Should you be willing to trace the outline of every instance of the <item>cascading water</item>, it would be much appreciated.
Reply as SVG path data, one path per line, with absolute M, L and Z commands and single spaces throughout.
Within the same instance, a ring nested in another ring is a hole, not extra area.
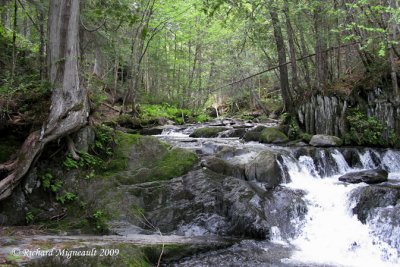
M 400 151 L 372 149 L 367 148 L 363 149 L 352 148 L 348 149 L 334 148 L 323 149 L 313 148 L 296 148 L 267 145 L 252 142 L 242 143 L 238 139 L 218 138 L 191 138 L 187 135 L 195 128 L 190 129 L 165 131 L 162 136 L 172 144 L 195 151 L 203 155 L 217 155 L 233 165 L 244 166 L 254 159 L 264 150 L 269 150 L 279 155 L 278 162 L 285 182 L 291 181 L 283 186 L 296 191 L 302 191 L 306 192 L 304 199 L 307 204 L 306 218 L 293 214 L 290 225 L 296 228 L 289 231 L 278 223 L 270 228 L 270 237 L 275 245 L 280 247 L 290 255 L 294 247 L 294 251 L 289 258 L 279 260 L 283 265 L 276 266 L 333 266 L 370 267 L 400 266 L 400 224 L 392 221 L 399 217 L 391 216 L 391 212 L 400 211 L 400 206 L 376 208 L 364 224 L 353 213 L 353 209 L 357 204 L 357 200 L 352 197 L 353 192 L 369 185 L 363 184 L 346 184 L 338 181 L 339 176 L 350 172 L 378 168 L 383 168 L 389 172 L 389 183 L 400 185 Z M 259 246 L 269 252 L 268 243 L 265 247 L 260 242 Z M 266 264 L 261 266 L 275 266 Z M 217 257 L 214 262 L 219 262 Z
M 283 163 L 287 169 L 292 182 L 286 185 L 289 188 L 307 191 L 306 199 L 308 206 L 308 213 L 301 229 L 299 229 L 297 237 L 287 241 L 299 249 L 287 261 L 339 266 L 396 266 L 400 263 L 397 249 L 378 239 L 367 225 L 361 223 L 351 212 L 352 204 L 349 199 L 349 193 L 357 187 L 366 186 L 365 184 L 345 184 L 338 182 L 339 175 L 358 170 L 350 168 L 343 156 L 338 150 L 332 150 L 332 157 L 337 166 L 321 166 L 325 168 L 333 168 L 337 170 L 335 175 L 328 177 L 321 178 L 312 158 L 308 156 L 300 156 L 297 160 L 290 157 L 283 157 Z M 400 168 L 397 163 L 399 154 L 388 151 L 382 158 L 382 166 L 390 172 L 398 172 Z M 376 167 L 371 158 L 371 152 L 367 151 L 366 153 L 359 155 L 363 169 Z

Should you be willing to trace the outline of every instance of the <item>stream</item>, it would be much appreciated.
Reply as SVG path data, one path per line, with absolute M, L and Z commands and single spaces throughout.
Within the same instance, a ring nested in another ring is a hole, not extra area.
M 384 184 L 388 186 L 398 186 L 400 182 L 400 152 L 393 150 L 384 150 L 364 148 L 325 148 L 304 148 L 267 145 L 254 142 L 243 143 L 238 138 L 198 138 L 194 139 L 189 137 L 192 128 L 181 129 L 177 128 L 165 129 L 160 138 L 174 145 L 195 151 L 202 156 L 211 155 L 228 148 L 233 152 L 222 157 L 233 165 L 249 163 L 259 152 L 267 150 L 280 153 L 279 164 L 285 176 L 286 183 L 282 186 L 292 190 L 301 190 L 305 192 L 304 199 L 307 205 L 307 215 L 302 219 L 293 215 L 290 223 L 295 226 L 295 230 L 290 237 L 283 235 L 279 226 L 271 227 L 271 243 L 259 242 L 254 242 L 250 244 L 240 244 L 241 248 L 229 249 L 219 253 L 211 253 L 201 256 L 195 256 L 178 263 L 177 266 L 222 266 L 224 261 L 237 266 L 252 266 L 256 265 L 271 266 L 399 266 L 400 245 L 399 240 L 400 229 L 399 222 L 392 224 L 388 224 L 378 214 L 372 215 L 365 225 L 351 211 L 357 203 L 351 193 L 358 188 L 370 186 L 364 183 L 356 184 L 347 184 L 338 181 L 338 177 L 349 172 L 379 168 L 383 168 L 389 172 L 389 181 Z M 227 254 L 233 257 L 245 253 L 247 247 L 254 252 L 259 248 L 260 253 L 272 253 L 279 254 L 279 261 L 275 260 L 271 263 L 264 263 L 245 258 L 239 258 L 232 262 L 222 255 Z M 353 155 L 353 162 L 348 163 L 344 154 L 349 154 L 349 150 Z M 281 251 L 291 251 L 286 254 Z M 273 243 L 274 249 L 270 249 Z
M 117 220 L 109 224 L 114 228 L 109 236 L 82 235 L 78 232 L 53 234 L 39 231 L 28 234 L 6 227 L 0 233 L 0 264 L 14 262 L 22 266 L 59 266 L 69 260 L 69 266 L 126 266 L 126 262 L 132 263 L 150 251 L 153 256 L 152 263 L 157 263 L 161 247 L 167 246 L 160 266 L 203 267 L 207 266 L 290 267 L 386 267 L 400 266 L 400 151 L 391 149 L 356 147 L 313 147 L 300 142 L 287 145 L 262 144 L 257 142 L 245 142 L 237 137 L 232 137 L 238 129 L 243 132 L 261 126 L 274 126 L 231 121 L 205 124 L 163 127 L 162 134 L 144 137 L 150 144 L 161 143 L 157 138 L 177 147 L 195 152 L 201 161 L 182 177 L 152 182 L 114 185 L 113 190 L 106 189 L 111 195 L 108 202 L 115 196 L 122 195 L 123 199 L 116 202 L 122 208 L 142 205 L 145 221 L 157 225 L 157 231 L 146 228 L 129 215 L 129 210 Z M 36 255 L 35 257 L 10 257 L 15 250 L 22 251 L 36 248 L 82 250 L 111 248 L 123 251 L 124 256 L 103 258 L 99 257 L 73 257 L 69 259 Z M 387 182 L 371 185 L 365 183 L 351 184 L 338 181 L 338 177 L 347 173 L 378 168 L 384 169 L 389 173 Z M 195 129 L 205 127 L 225 126 L 227 130 L 212 138 L 190 138 Z

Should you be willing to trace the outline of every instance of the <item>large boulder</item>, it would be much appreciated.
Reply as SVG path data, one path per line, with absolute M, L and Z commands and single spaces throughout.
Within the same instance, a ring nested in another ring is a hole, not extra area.
M 361 187 L 354 189 L 351 193 L 351 198 L 355 200 L 356 204 L 353 209 L 353 213 L 357 215 L 358 218 L 361 222 L 366 223 L 367 218 L 371 213 L 375 209 L 384 207 L 395 206 L 396 204 L 400 204 L 400 187 L 375 185 L 373 186 L 369 186 Z
M 287 136 L 277 128 L 266 128 L 261 132 L 259 141 L 263 143 L 272 143 L 276 144 L 288 142 L 289 140 Z
M 260 139 L 261 132 L 265 129 L 266 129 L 266 127 L 261 125 L 259 125 L 255 127 L 251 129 L 250 129 L 244 134 L 243 139 L 243 140 L 247 142 L 252 141 L 257 141 L 257 143 Z
M 380 169 L 375 169 L 373 170 L 360 171 L 356 172 L 348 173 L 344 175 L 339 177 L 339 181 L 350 183 L 354 183 L 352 184 L 364 182 L 368 184 L 375 184 L 384 182 L 388 180 L 388 172 L 384 170 Z
M 363 224 L 367 223 L 372 234 L 388 244 L 394 249 L 397 249 L 397 253 L 400 253 L 400 186 L 393 186 L 373 185 L 371 186 L 360 187 L 355 189 L 351 192 L 351 197 L 356 204 L 353 209 L 353 212 Z
M 242 138 L 246 133 L 246 129 L 244 128 L 232 128 L 234 129 L 230 129 L 221 133 L 220 137 L 225 138 L 237 138 L 235 137 Z
M 239 165 L 233 165 L 226 161 L 222 159 L 217 157 L 210 156 L 204 158 L 201 163 L 201 166 L 205 167 L 217 173 L 223 174 L 228 176 L 232 176 L 240 179 L 244 179 L 245 178 L 245 174 L 244 167 Z
M 251 132 L 246 132 L 244 136 L 243 135 L 243 140 L 247 142 L 254 141 L 258 142 L 260 139 L 261 132 L 257 132 L 249 131 Z
M 209 138 L 218 137 L 218 134 L 221 132 L 228 130 L 227 128 L 223 127 L 202 127 L 204 128 L 199 128 L 195 130 L 191 135 L 190 133 L 190 137 L 197 138 Z
M 277 154 L 273 152 L 269 151 L 263 151 L 258 154 L 256 158 L 249 162 L 245 167 L 245 173 L 246 179 L 251 180 L 255 180 L 264 183 L 267 188 L 273 188 L 277 186 L 283 182 L 283 176 L 282 171 L 277 160 Z
M 310 141 L 310 145 L 318 147 L 323 147 L 340 146 L 344 143 L 343 142 L 339 137 L 327 135 L 319 135 L 321 134 L 312 136 L 312 137 Z
M 306 206 L 301 197 L 302 193 L 295 193 L 290 190 L 277 188 L 278 194 L 271 192 L 255 181 L 247 181 L 217 173 L 206 168 L 192 171 L 185 175 L 171 180 L 131 185 L 124 185 L 115 187 L 111 190 L 104 190 L 102 194 L 97 194 L 96 203 L 104 209 L 114 212 L 114 220 L 128 221 L 130 225 L 136 225 L 145 229 L 148 221 L 164 233 L 176 233 L 180 235 L 207 235 L 211 234 L 246 237 L 261 239 L 269 238 L 272 227 L 281 227 L 283 232 L 294 226 L 290 220 L 301 216 L 298 211 L 306 211 Z M 117 230 L 123 233 L 123 228 Z

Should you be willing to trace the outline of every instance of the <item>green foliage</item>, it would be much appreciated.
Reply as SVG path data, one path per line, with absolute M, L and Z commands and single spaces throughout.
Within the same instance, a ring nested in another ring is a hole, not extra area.
M 200 114 L 196 116 L 196 122 L 201 123 L 202 123 L 206 122 L 210 120 L 210 117 L 206 114 Z
M 108 224 L 107 223 L 108 218 L 107 214 L 104 211 L 100 210 L 96 210 L 91 217 L 91 220 L 93 224 L 94 228 L 95 231 L 99 233 L 104 233 L 108 232 L 109 228 Z
M 73 169 L 77 169 L 79 168 L 78 161 L 75 160 L 71 157 L 73 156 L 68 155 L 67 156 L 63 162 L 64 167 L 69 170 Z
M 73 159 L 71 155 L 67 155 L 64 161 L 63 162 L 64 167 L 69 170 L 74 169 L 76 169 L 84 167 L 88 168 L 92 168 L 100 166 L 103 162 L 104 161 L 100 158 L 96 156 L 90 154 L 86 152 L 79 152 L 79 160 L 77 160 Z
M 292 116 L 290 120 L 288 132 L 288 135 L 289 139 L 294 140 L 299 138 L 301 134 L 301 131 L 297 121 L 295 117 Z
M 28 211 L 25 216 L 25 220 L 27 224 L 29 224 L 33 222 L 35 217 L 32 211 Z
M 69 192 L 65 192 L 63 195 L 57 196 L 56 200 L 62 204 L 66 204 L 64 203 L 75 201 L 73 200 L 77 199 L 77 195 L 76 195 L 73 193 Z
M 140 117 L 145 120 L 149 120 L 157 118 L 166 118 L 174 121 L 178 123 L 183 123 L 183 119 L 181 118 L 187 118 L 191 116 L 192 115 L 191 111 L 190 111 L 186 109 L 181 109 L 174 106 L 172 106 L 168 104 L 163 104 L 161 105 L 142 105 L 140 109 Z
M 41 184 L 43 188 L 43 189 L 48 190 L 48 189 L 52 192 L 54 193 L 59 191 L 61 189 L 62 185 L 62 181 L 58 179 L 54 179 L 54 178 L 51 172 L 48 172 L 41 176 L 40 175 Z
M 385 138 L 383 135 L 385 128 L 375 117 L 371 116 L 366 116 L 366 114 L 358 109 L 353 110 L 347 117 L 349 123 L 350 129 L 349 133 L 345 137 L 345 143 L 348 144 L 364 145 L 369 146 L 394 146 L 398 141 L 397 137 L 393 132 L 389 134 L 388 138 Z

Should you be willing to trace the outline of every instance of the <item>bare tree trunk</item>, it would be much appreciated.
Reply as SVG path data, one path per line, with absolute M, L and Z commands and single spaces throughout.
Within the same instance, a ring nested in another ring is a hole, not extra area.
M 288 0 L 285 0 L 285 5 L 284 10 L 286 21 L 287 34 L 288 38 L 289 48 L 289 52 L 291 64 L 292 80 L 292 85 L 293 91 L 299 94 L 301 93 L 300 90 L 300 86 L 298 76 L 297 67 L 296 52 L 294 40 L 294 34 L 290 20 L 289 13 L 290 15 L 289 9 L 289 5 Z
M 13 29 L 13 33 L 12 40 L 13 44 L 12 49 L 12 60 L 11 77 L 11 81 L 13 84 L 15 74 L 16 62 L 16 56 L 17 58 L 16 51 L 16 41 L 17 27 L 17 23 L 18 7 L 17 0 L 15 0 L 14 3 L 14 12 Z
M 391 77 L 393 89 L 394 98 L 397 103 L 399 102 L 400 98 L 399 93 L 399 89 L 397 75 L 397 66 L 395 61 L 394 50 L 395 49 L 393 43 L 396 42 L 397 38 L 397 27 L 395 21 L 393 12 L 395 12 L 396 8 L 396 4 L 394 0 L 390 0 L 390 6 L 392 10 L 392 20 L 390 23 L 389 35 L 388 37 L 390 45 L 389 48 L 389 61 L 391 69 Z
M 324 16 L 321 5 L 320 3 L 314 12 L 314 22 L 316 38 L 316 45 L 315 49 L 316 57 L 316 86 L 317 90 L 321 90 L 321 91 L 325 90 L 326 82 L 327 81 L 328 67 L 326 55 L 326 45 L 324 33 L 324 29 L 325 25 L 323 16 Z
M 302 59 L 304 71 L 304 75 L 305 81 L 309 89 L 313 88 L 312 87 L 311 79 L 310 75 L 310 71 L 308 63 L 310 61 L 307 59 L 303 60 Z M 300 39 L 301 47 L 301 56 L 303 57 L 309 54 L 307 48 L 305 39 L 303 29 L 299 28 Z
M 86 124 L 89 111 L 89 105 L 86 90 L 80 86 L 78 67 L 79 49 L 78 45 L 79 25 L 79 0 L 52 0 L 50 4 L 50 11 L 48 24 L 49 34 L 49 48 L 48 53 L 49 75 L 53 88 L 50 111 L 47 123 L 44 124 L 41 131 L 36 131 L 30 134 L 22 146 L 15 161 L 0 165 L 0 170 L 8 171 L 8 175 L 4 179 L 0 181 L 0 200 L 4 199 L 11 195 L 13 190 L 19 183 L 22 178 L 28 171 L 38 158 L 46 144 L 75 132 Z
M 39 71 L 42 82 L 44 80 L 47 72 L 45 64 L 45 45 L 46 47 L 45 40 L 44 20 L 44 15 L 42 10 L 37 10 L 38 13 L 37 18 L 38 16 L 39 30 L 39 36 L 40 41 L 39 48 L 39 60 L 38 58 L 39 64 Z
M 284 101 L 285 109 L 290 112 L 293 110 L 293 98 L 289 86 L 288 71 L 286 63 L 286 50 L 283 37 L 279 19 L 278 15 L 276 11 L 275 2 L 271 0 L 269 8 L 269 11 L 272 21 L 274 32 L 275 41 L 278 53 L 279 68 L 280 78 L 281 91 L 283 100 Z

